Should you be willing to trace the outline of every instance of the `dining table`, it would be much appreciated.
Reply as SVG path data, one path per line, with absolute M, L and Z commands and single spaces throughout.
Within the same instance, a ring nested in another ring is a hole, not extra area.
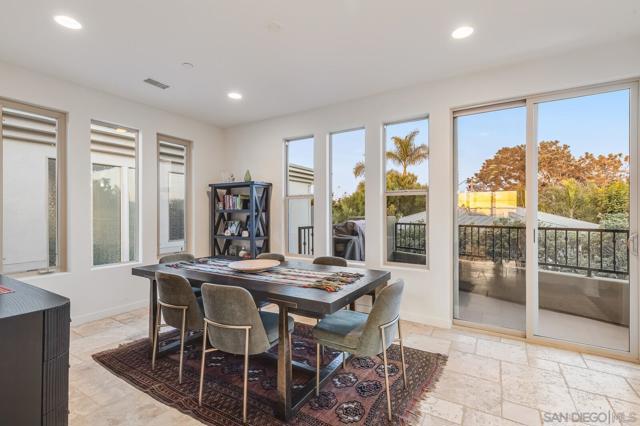
M 206 283 L 218 284 L 242 287 L 249 291 L 257 303 L 266 302 L 277 305 L 279 318 L 278 322 L 279 340 L 277 352 L 277 398 L 275 410 L 276 416 L 285 422 L 291 419 L 297 412 L 315 393 L 315 380 L 310 380 L 302 389 L 292 390 L 292 368 L 300 368 L 315 373 L 315 369 L 304 363 L 292 361 L 288 320 L 289 314 L 301 314 L 305 316 L 319 319 L 351 305 L 359 298 L 382 288 L 388 283 L 391 274 L 387 271 L 361 268 L 318 265 L 302 260 L 287 260 L 277 267 L 282 271 L 291 270 L 303 274 L 305 270 L 314 273 L 356 275 L 357 279 L 347 285 L 341 285 L 337 291 L 328 291 L 322 288 L 310 287 L 273 281 L 265 278 L 263 274 L 237 272 L 231 273 L 219 268 L 198 268 L 197 265 L 234 260 L 226 255 L 196 259 L 193 263 L 194 267 L 181 263 L 156 264 L 132 268 L 132 275 L 149 279 L 149 338 L 152 342 L 157 312 L 157 287 L 155 279 L 155 272 L 163 272 L 179 275 L 187 279 L 192 287 L 199 287 Z M 350 354 L 342 353 L 321 369 L 321 384 L 330 379 L 341 366 L 343 361 Z M 162 347 L 158 357 L 179 349 L 179 341 Z M 198 335 L 192 335 L 189 339 L 197 339 Z

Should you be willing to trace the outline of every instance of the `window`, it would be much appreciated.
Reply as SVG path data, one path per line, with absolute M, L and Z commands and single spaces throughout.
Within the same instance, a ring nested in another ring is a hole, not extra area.
M 428 235 L 428 160 L 429 153 L 428 142 L 428 118 L 388 124 L 384 125 L 385 155 L 386 162 L 385 173 L 386 236 L 386 261 L 422 265 L 427 265 Z
M 187 186 L 190 163 L 190 142 L 168 136 L 158 135 L 158 227 L 159 255 L 187 251 L 187 246 L 188 191 Z
M 1 243 L 2 259 L 1 268 L 3 273 L 15 273 L 32 271 L 49 272 L 64 269 L 64 214 L 63 185 L 64 173 L 63 154 L 66 131 L 66 114 L 0 99 L 2 175 L 2 239 Z
M 330 137 L 331 143 L 331 185 L 332 225 L 331 248 L 333 255 L 351 260 L 365 261 L 365 135 L 365 129 L 357 129 L 333 133 Z
M 313 197 L 314 187 L 314 141 L 313 136 L 285 141 L 287 167 L 286 172 L 286 219 L 288 230 L 287 235 L 287 253 L 312 256 L 314 251 L 313 237 L 313 209 L 314 201 Z
M 138 215 L 136 159 L 138 131 L 125 127 L 92 121 L 91 126 L 92 203 L 92 220 L 93 262 L 94 266 L 138 260 Z

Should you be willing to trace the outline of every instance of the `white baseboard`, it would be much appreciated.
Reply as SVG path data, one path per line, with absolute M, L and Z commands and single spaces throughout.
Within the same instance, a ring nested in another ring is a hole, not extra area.
M 74 326 L 93 321 L 103 319 L 110 316 L 116 315 L 140 308 L 148 305 L 148 299 L 145 299 L 138 301 L 127 304 L 114 307 L 86 314 L 76 316 L 72 314 L 72 322 Z
M 423 324 L 435 327 L 449 329 L 452 325 L 452 320 L 438 317 L 407 312 L 401 312 L 400 315 L 401 319 L 404 320 Z

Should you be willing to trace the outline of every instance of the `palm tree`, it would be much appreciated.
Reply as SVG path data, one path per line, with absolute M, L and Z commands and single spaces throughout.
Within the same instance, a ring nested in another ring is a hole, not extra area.
M 364 161 L 360 161 L 355 164 L 355 165 L 353 169 L 353 173 L 356 178 L 360 177 L 364 177 L 365 173 L 365 165 Z
M 386 151 L 386 158 L 399 165 L 402 166 L 402 175 L 407 176 L 407 167 L 418 164 L 428 159 L 429 152 L 428 147 L 424 144 L 416 146 L 414 141 L 419 132 L 418 130 L 415 130 L 404 137 L 393 136 L 392 139 L 394 146 L 394 151 Z

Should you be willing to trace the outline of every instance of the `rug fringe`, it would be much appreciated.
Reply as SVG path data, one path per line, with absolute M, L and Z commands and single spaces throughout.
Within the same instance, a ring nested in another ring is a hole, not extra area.
M 437 366 L 430 376 L 436 379 L 427 383 L 420 389 L 419 393 L 408 402 L 404 412 L 396 417 L 398 421 L 397 425 L 408 426 L 417 426 L 421 424 L 424 418 L 424 416 L 428 414 L 422 406 L 422 402 L 424 402 L 428 396 L 428 395 L 436 386 L 440 378 L 448 360 L 448 356 L 442 354 L 438 354 L 438 361 Z

